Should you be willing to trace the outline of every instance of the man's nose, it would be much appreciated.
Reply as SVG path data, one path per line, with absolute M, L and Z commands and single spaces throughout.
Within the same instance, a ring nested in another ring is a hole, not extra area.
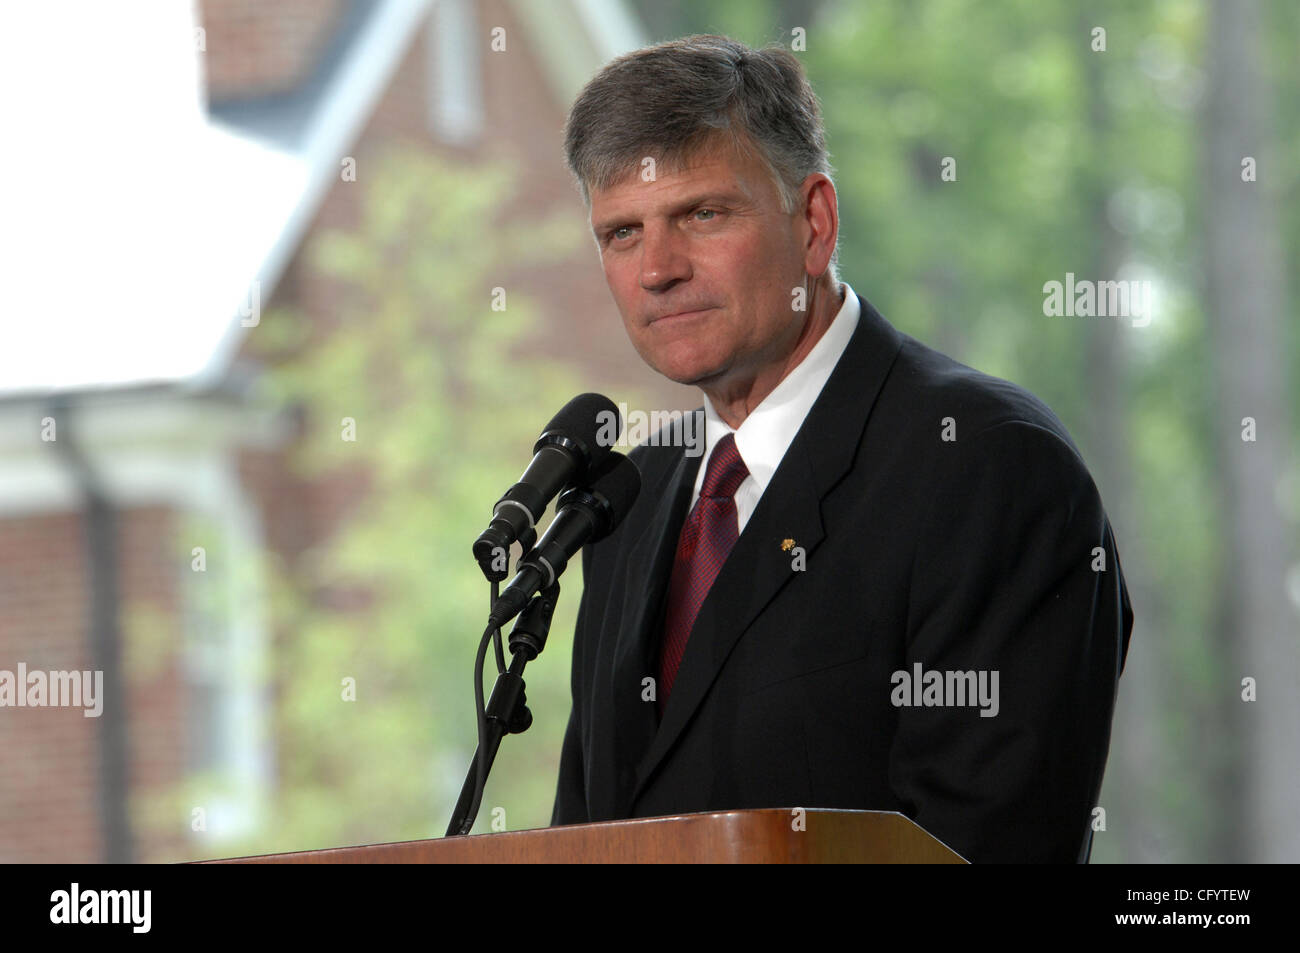
M 672 227 L 645 226 L 641 246 L 641 285 L 645 291 L 662 291 L 678 281 L 689 279 L 691 275 L 690 261 L 685 249 L 685 238 L 676 234 Z

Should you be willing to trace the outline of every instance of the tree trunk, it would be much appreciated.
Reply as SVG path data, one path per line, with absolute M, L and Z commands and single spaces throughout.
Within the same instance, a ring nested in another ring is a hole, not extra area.
M 1177 770 L 1159 717 L 1171 702 L 1166 672 L 1168 615 L 1149 572 L 1149 554 L 1143 549 L 1142 510 L 1136 503 L 1132 462 L 1125 419 L 1129 381 L 1123 335 L 1145 333 L 1117 318 L 1093 318 L 1082 329 L 1087 351 L 1086 384 L 1088 415 L 1081 442 L 1113 528 L 1135 614 L 1134 631 L 1118 694 L 1106 777 L 1100 800 L 1107 811 L 1108 826 L 1121 846 L 1111 850 L 1103 833 L 1094 838 L 1094 857 L 1136 863 L 1180 861 L 1189 858 L 1169 852 L 1177 840 L 1161 804 L 1162 779 Z M 1102 74 L 1104 59 L 1083 42 L 1094 21 L 1080 11 L 1073 22 L 1084 87 L 1088 136 L 1094 150 L 1085 163 L 1081 192 L 1091 215 L 1088 256 L 1079 277 L 1115 281 L 1128 253 L 1127 242 L 1112 224 L 1107 211 L 1116 177 L 1124 172 L 1113 165 L 1113 129 Z
M 1240 855 L 1218 859 L 1269 862 L 1300 861 L 1300 825 L 1296 825 L 1296 801 L 1300 793 L 1300 756 L 1295 735 L 1300 722 L 1300 626 L 1286 596 L 1285 582 L 1289 561 L 1289 529 L 1277 502 L 1278 488 L 1290 456 L 1281 323 L 1287 313 L 1277 207 L 1282 172 L 1271 160 L 1270 105 L 1258 64 L 1264 54 L 1258 4 L 1253 0 L 1218 0 L 1210 5 L 1204 169 L 1209 317 L 1215 351 L 1216 454 L 1221 478 L 1225 600 L 1220 637 L 1231 666 L 1221 673 L 1220 692 L 1239 729 L 1241 775 L 1232 805 L 1241 817 Z M 1242 159 L 1256 159 L 1258 182 L 1242 180 Z M 1255 679 L 1258 701 L 1242 701 L 1242 679 Z M 1243 440 L 1243 417 L 1255 421 L 1256 440 Z

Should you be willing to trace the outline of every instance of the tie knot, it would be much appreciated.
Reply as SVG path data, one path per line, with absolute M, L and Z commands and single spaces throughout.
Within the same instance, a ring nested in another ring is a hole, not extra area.
M 700 493 L 701 497 L 718 498 L 731 498 L 744 480 L 748 477 L 749 472 L 735 445 L 734 436 L 729 433 L 721 439 L 712 451 Z

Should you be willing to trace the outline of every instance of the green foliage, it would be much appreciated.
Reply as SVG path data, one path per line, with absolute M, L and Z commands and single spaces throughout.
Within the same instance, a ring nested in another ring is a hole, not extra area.
M 573 214 L 525 221 L 504 213 L 516 205 L 517 173 L 502 164 L 464 169 L 418 153 L 397 151 L 367 162 L 359 228 L 324 232 L 309 249 L 310 263 L 338 283 L 332 322 L 315 315 L 280 313 L 267 316 L 275 396 L 310 410 L 296 465 L 317 485 L 337 485 L 345 513 L 337 533 L 276 579 L 278 636 L 274 672 L 278 783 L 270 825 L 245 845 L 251 853 L 441 836 L 449 818 L 476 741 L 473 713 L 472 658 L 486 617 L 488 589 L 469 551 L 498 494 L 516 478 L 541 427 L 556 408 L 582 389 L 569 369 L 520 359 L 525 346 L 543 326 L 543 315 L 510 282 L 506 268 L 542 264 L 572 255 L 584 236 Z M 524 736 L 504 742 L 479 817 L 481 830 L 494 806 L 504 806 L 510 829 L 548 824 L 560 742 L 569 711 L 568 658 L 580 589 L 580 570 L 567 578 L 549 649 L 526 673 L 535 726 Z M 493 288 L 506 288 L 506 309 L 493 311 Z M 336 608 L 338 595 L 355 594 L 360 607 Z M 355 441 L 343 440 L 343 418 L 355 421 Z M 355 679 L 356 701 L 342 700 L 347 678 Z

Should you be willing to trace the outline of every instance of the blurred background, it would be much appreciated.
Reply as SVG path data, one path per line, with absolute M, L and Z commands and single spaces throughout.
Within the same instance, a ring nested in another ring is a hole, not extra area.
M 9 10 L 0 48 L 6 306 L 0 314 L 0 670 L 103 670 L 104 710 L 0 707 L 0 862 L 173 861 L 442 836 L 474 749 L 472 666 L 488 592 L 469 551 L 495 500 L 521 473 L 539 429 L 571 395 L 592 389 L 639 408 L 696 408 L 699 394 L 657 378 L 632 351 L 604 282 L 581 199 L 563 166 L 562 122 L 581 85 L 613 56 L 655 41 L 706 31 L 795 50 L 823 103 L 841 216 L 841 275 L 899 328 L 963 362 L 1031 389 L 1059 414 L 1082 449 L 1115 528 L 1137 618 L 1116 714 L 1093 862 L 1300 860 L 1300 493 L 1295 276 L 1300 266 L 1300 6 L 1286 0 L 1103 2 L 1052 0 L 159 0 L 114 4 L 50 2 Z M 547 652 L 527 670 L 532 730 L 504 741 L 475 831 L 547 825 L 569 701 L 569 659 L 581 578 L 573 564 Z M 1044 284 L 1068 279 L 1149 281 L 1152 319 L 1047 315 Z

